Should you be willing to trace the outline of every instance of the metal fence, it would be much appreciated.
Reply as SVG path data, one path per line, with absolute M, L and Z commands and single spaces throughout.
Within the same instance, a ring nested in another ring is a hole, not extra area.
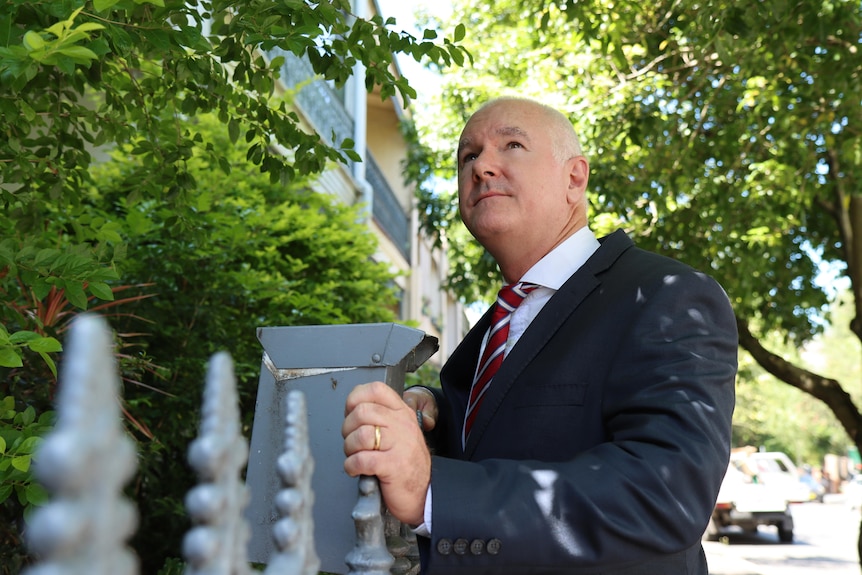
M 51 501 L 34 514 L 27 535 L 27 544 L 38 563 L 26 570 L 24 575 L 136 575 L 139 569 L 137 558 L 127 543 L 136 530 L 137 512 L 135 505 L 123 496 L 123 487 L 136 473 L 135 443 L 123 432 L 119 403 L 120 379 L 114 357 L 111 331 L 103 319 L 85 314 L 75 320 L 66 346 L 56 407 L 58 418 L 55 428 L 46 438 L 38 452 L 36 473 L 51 495 Z M 241 475 L 248 461 L 249 444 L 241 434 L 235 375 L 231 357 L 225 352 L 214 355 L 209 362 L 202 405 L 202 418 L 198 436 L 189 447 L 188 459 L 199 480 L 186 496 L 186 508 L 194 524 L 184 537 L 183 550 L 187 575 L 243 574 L 251 572 L 246 550 L 251 530 L 243 513 L 250 497 Z M 280 485 L 273 502 L 278 519 L 271 525 L 274 548 L 264 572 L 268 575 L 314 575 L 321 565 L 315 549 L 312 509 L 314 502 L 311 480 L 314 463 L 309 444 L 305 394 L 294 389 L 287 394 L 284 407 L 283 446 L 276 465 Z M 396 562 L 385 541 L 388 527 L 376 478 L 364 477 L 357 481 L 357 500 L 352 515 L 356 533 L 354 549 L 343 559 L 350 575 L 417 572 L 419 561 Z M 401 549 L 395 555 L 410 555 Z

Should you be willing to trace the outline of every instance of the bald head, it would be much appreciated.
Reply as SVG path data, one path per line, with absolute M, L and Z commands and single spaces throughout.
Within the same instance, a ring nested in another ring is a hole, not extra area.
M 541 113 L 550 131 L 553 155 L 558 162 L 563 162 L 573 157 L 583 155 L 579 139 L 570 121 L 563 113 L 552 107 L 529 98 L 513 96 L 503 96 L 487 101 L 474 112 L 473 117 L 498 106 L 515 105 L 530 107 Z

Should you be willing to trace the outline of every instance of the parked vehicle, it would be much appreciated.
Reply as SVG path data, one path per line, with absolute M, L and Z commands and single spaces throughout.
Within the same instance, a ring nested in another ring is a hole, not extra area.
M 789 459 L 785 454 L 749 452 L 734 452 L 720 490 L 715 507 L 704 537 L 710 540 L 717 540 L 725 529 L 734 527 L 751 532 L 756 531 L 759 525 L 776 526 L 780 542 L 789 543 L 793 541 L 794 524 L 790 504 L 802 498 L 801 484 Z M 749 457 L 756 453 L 757 457 Z
M 811 488 L 802 481 L 800 472 L 787 455 L 781 452 L 755 452 L 738 452 L 731 455 L 731 461 L 735 462 L 742 466 L 744 471 L 747 466 L 747 472 L 754 477 L 756 482 L 768 485 L 772 488 L 785 491 L 787 500 L 791 503 L 798 503 L 807 502 L 813 500 Z

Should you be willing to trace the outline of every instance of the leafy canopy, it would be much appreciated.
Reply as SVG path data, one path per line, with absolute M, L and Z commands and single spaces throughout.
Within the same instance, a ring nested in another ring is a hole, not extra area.
M 753 3 L 676 1 L 644 4 L 640 2 L 505 0 L 484 11 L 476 0 L 455 1 L 452 20 L 468 25 L 464 46 L 474 54 L 474 65 L 460 72 L 445 72 L 442 102 L 434 103 L 434 121 L 422 126 L 423 114 L 416 115 L 422 141 L 445 144 L 426 150 L 407 168 L 417 180 L 424 181 L 422 198 L 427 228 L 445 233 L 451 244 L 455 284 L 467 297 L 492 293 L 496 270 L 488 258 L 476 258 L 476 246 L 457 231 L 453 185 L 439 186 L 454 175 L 454 143 L 467 115 L 487 98 L 510 92 L 536 97 L 565 111 L 576 126 L 591 164 L 590 196 L 593 228 L 601 234 L 619 226 L 634 234 L 641 245 L 668 253 L 716 276 L 730 293 L 737 312 L 802 343 L 820 329 L 813 317 L 822 313 L 828 297 L 816 282 L 821 262 L 836 262 L 850 273 L 854 267 L 849 242 L 858 223 L 850 216 L 862 172 L 862 143 L 856 127 L 862 125 L 862 55 L 859 50 L 862 9 L 852 1 L 758 2 Z
M 391 273 L 371 260 L 375 247 L 357 212 L 337 207 L 308 190 L 308 177 L 345 158 L 358 160 L 351 141 L 313 132 L 291 106 L 291 97 L 279 82 L 287 53 L 306 59 L 318 76 L 341 88 L 362 63 L 366 88 L 384 97 L 414 98 L 415 90 L 394 71 L 393 58 L 399 52 L 443 66 L 465 62 L 462 25 L 447 39 L 427 30 L 421 38 L 391 30 L 382 17 L 356 18 L 348 0 L 61 0 L 46 2 L 10 0 L 0 3 L 0 302 L 0 378 L 4 409 L 0 422 L 0 456 L 1 538 L 15 548 L 0 564 L 0 572 L 19 572 L 23 560 L 19 510 L 39 499 L 27 467 L 34 441 L 14 443 L 26 434 L 40 436 L 44 427 L 34 412 L 45 411 L 57 377 L 54 362 L 66 324 L 79 310 L 113 307 L 123 374 L 130 385 L 123 408 L 135 431 L 150 437 L 138 494 L 154 524 L 141 530 L 161 539 L 136 543 L 148 572 L 157 572 L 167 554 L 180 555 L 176 549 L 165 551 L 164 525 L 176 530 L 168 545 L 179 544 L 184 514 L 181 490 L 189 473 L 182 463 L 198 409 L 194 383 L 202 381 L 201 369 L 214 349 L 230 349 L 235 355 L 247 413 L 253 412 L 249 397 L 258 373 L 260 353 L 254 334 L 257 325 L 392 320 L 394 304 Z M 114 300 L 115 291 L 135 293 Z
M 862 141 L 859 130 L 862 123 L 862 7 L 854 0 L 757 1 L 753 2 L 670 0 L 648 3 L 627 0 L 500 0 L 489 10 L 478 0 L 455 0 L 452 20 L 466 24 L 469 33 L 463 44 L 474 56 L 474 65 L 457 73 L 443 72 L 442 101 L 433 103 L 433 122 L 422 123 L 424 116 L 417 113 L 418 134 L 426 146 L 417 146 L 406 171 L 420 186 L 423 224 L 449 246 L 452 285 L 467 299 L 491 295 L 499 281 L 495 263 L 462 231 L 455 209 L 454 170 L 454 143 L 469 113 L 490 97 L 511 93 L 535 97 L 567 113 L 580 135 L 592 171 L 587 195 L 591 205 L 591 227 L 600 235 L 621 226 L 640 246 L 662 252 L 710 273 L 727 289 L 736 313 L 741 343 L 764 371 L 826 403 L 856 447 L 862 446 L 862 414 L 848 391 L 859 384 L 853 379 L 843 382 L 807 369 L 773 342 L 800 348 L 822 330 L 836 279 L 849 282 L 853 296 L 850 331 L 862 340 Z
M 7 302 L 41 302 L 53 289 L 59 290 L 80 310 L 87 306 L 88 297 L 113 298 L 108 283 L 119 279 L 116 268 L 126 253 L 114 223 L 80 209 L 84 190 L 93 184 L 91 168 L 112 147 L 124 145 L 143 163 L 142 177 L 126 185 L 123 200 L 131 205 L 154 200 L 174 211 L 167 223 L 194 234 L 198 183 L 188 161 L 198 152 L 209 156 L 220 171 L 228 175 L 232 165 L 223 152 L 187 119 L 211 112 L 227 127 L 231 142 L 241 144 L 247 159 L 274 182 L 288 182 L 323 170 L 329 162 L 357 158 L 350 141 L 329 141 L 329 134 L 318 135 L 303 124 L 278 84 L 286 53 L 307 58 L 316 74 L 340 87 L 363 63 L 366 87 L 386 98 L 398 95 L 408 101 L 416 92 L 393 68 L 394 54 L 399 52 L 443 66 L 464 61 L 467 54 L 456 42 L 463 38 L 464 26 L 455 27 L 453 38 L 438 39 L 432 30 L 417 38 L 405 32 L 393 32 L 378 14 L 364 20 L 351 14 L 349 1 L 259 0 L 117 0 L 34 2 L 11 0 L 0 5 L 0 281 Z M 3 308 L 0 337 L 0 366 L 17 367 L 27 346 L 44 345 L 16 334 L 21 330 L 42 333 L 43 325 L 31 325 L 23 303 Z M 78 216 L 59 232 L 45 224 L 51 217 L 72 213 Z

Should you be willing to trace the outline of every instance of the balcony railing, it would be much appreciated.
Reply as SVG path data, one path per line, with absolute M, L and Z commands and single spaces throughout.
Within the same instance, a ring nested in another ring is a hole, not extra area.
M 327 82 L 316 77 L 308 61 L 297 57 L 291 53 L 276 48 L 271 51 L 270 56 L 280 55 L 286 58 L 281 70 L 282 80 L 289 90 L 302 85 L 295 98 L 295 103 L 303 112 L 319 135 L 330 145 L 337 145 L 347 138 L 354 139 L 354 121 L 344 106 L 343 97 Z M 368 150 L 366 150 L 365 165 L 366 179 L 373 189 L 372 215 L 384 232 L 409 262 L 410 248 L 410 228 L 409 217 L 399 202 L 391 187 Z M 353 174 L 353 162 L 347 159 L 347 166 Z
M 371 186 L 374 194 L 372 210 L 375 219 L 390 239 L 397 247 L 407 261 L 409 261 L 410 245 L 410 226 L 409 219 L 370 152 L 366 152 L 366 179 Z

